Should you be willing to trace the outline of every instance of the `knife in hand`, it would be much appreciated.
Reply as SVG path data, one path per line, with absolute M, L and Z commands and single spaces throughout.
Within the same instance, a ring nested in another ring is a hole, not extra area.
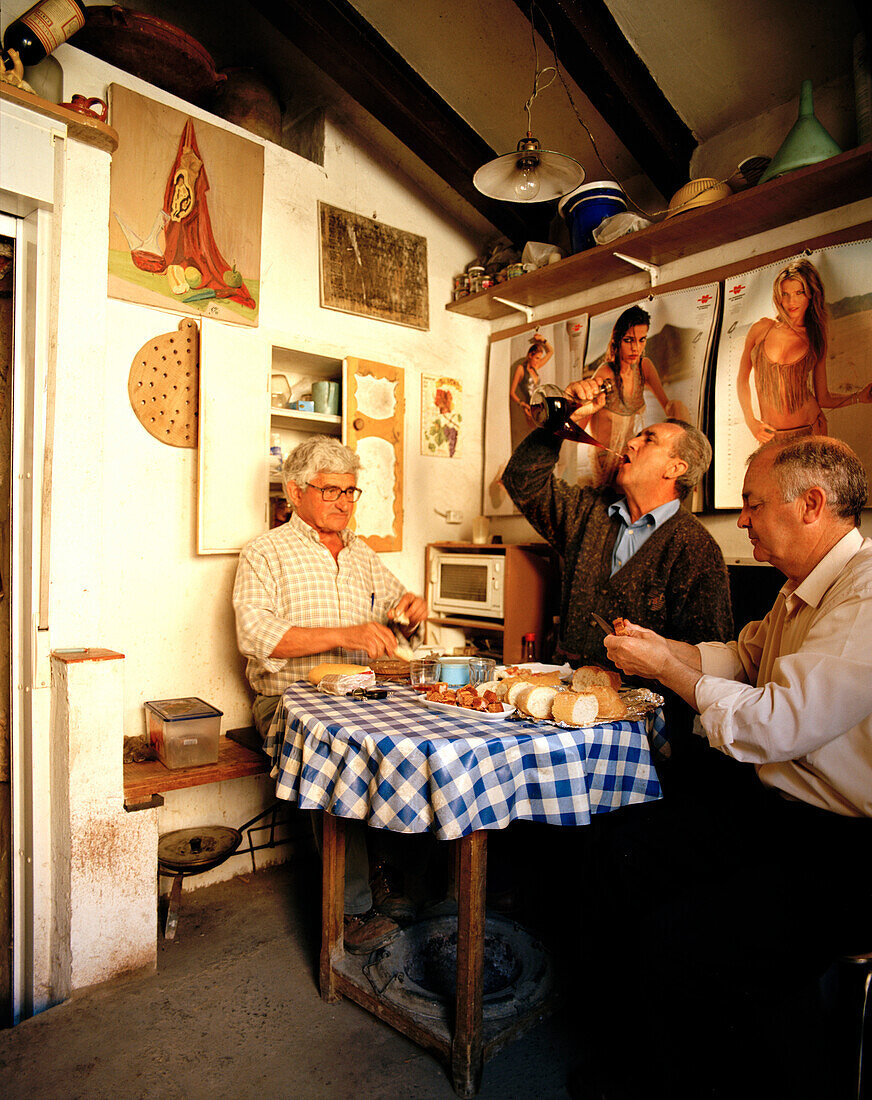
M 596 623 L 606 634 L 617 634 L 613 626 L 601 616 L 592 611 L 591 616 L 592 621 Z

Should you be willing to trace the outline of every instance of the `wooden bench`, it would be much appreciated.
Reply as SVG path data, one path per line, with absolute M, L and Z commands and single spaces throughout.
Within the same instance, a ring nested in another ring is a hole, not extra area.
M 270 767 L 269 760 L 260 747 L 260 739 L 253 729 L 244 728 L 230 731 L 219 739 L 219 757 L 216 763 L 186 768 L 170 769 L 158 760 L 123 764 L 124 808 L 130 812 L 161 806 L 163 802 L 162 795 L 169 791 L 193 787 L 241 777 L 268 774 Z

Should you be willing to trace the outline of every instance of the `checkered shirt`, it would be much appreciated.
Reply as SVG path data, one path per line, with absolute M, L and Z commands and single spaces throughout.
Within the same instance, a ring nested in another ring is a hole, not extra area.
M 577 730 L 526 721 L 486 722 L 467 711 L 456 718 L 426 709 L 409 689 L 401 689 L 384 701 L 326 696 L 307 684 L 295 684 L 284 693 L 265 746 L 272 760 L 277 795 L 307 809 L 321 809 L 340 817 L 365 821 L 368 825 L 403 833 L 433 831 L 439 839 L 454 839 L 481 829 L 500 829 L 516 818 L 562 825 L 587 825 L 595 814 L 662 797 L 643 721 L 622 721 Z M 661 709 L 652 716 L 654 732 L 664 732 Z
M 344 544 L 337 561 L 321 542 L 316 531 L 295 514 L 285 524 L 249 542 L 240 554 L 233 594 L 238 647 L 248 659 L 246 672 L 252 687 L 259 694 L 278 695 L 294 682 L 305 678 L 311 668 L 324 661 L 367 663 L 366 652 L 338 648 L 314 655 L 287 659 L 271 657 L 273 650 L 290 627 L 325 628 L 354 625 L 373 621 L 386 622 L 387 612 L 406 590 L 364 541 L 348 530 L 341 532 Z

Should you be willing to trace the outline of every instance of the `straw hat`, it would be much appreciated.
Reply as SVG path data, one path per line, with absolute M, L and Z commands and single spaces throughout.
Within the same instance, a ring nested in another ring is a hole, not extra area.
M 692 180 L 677 191 L 670 201 L 666 215 L 667 219 L 675 215 L 697 207 L 710 204 L 730 196 L 732 192 L 728 185 L 713 178 L 701 178 Z

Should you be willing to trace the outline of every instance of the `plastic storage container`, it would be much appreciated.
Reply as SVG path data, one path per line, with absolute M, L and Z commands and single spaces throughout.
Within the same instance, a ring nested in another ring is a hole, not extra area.
M 592 233 L 604 219 L 625 211 L 627 207 L 626 197 L 620 186 L 612 181 L 596 181 L 581 185 L 560 200 L 558 209 L 568 226 L 572 251 L 576 253 L 591 247 L 595 244 Z
M 219 740 L 222 712 L 200 698 L 191 697 L 144 702 L 150 741 L 162 763 L 170 769 L 217 763 L 219 754 Z

